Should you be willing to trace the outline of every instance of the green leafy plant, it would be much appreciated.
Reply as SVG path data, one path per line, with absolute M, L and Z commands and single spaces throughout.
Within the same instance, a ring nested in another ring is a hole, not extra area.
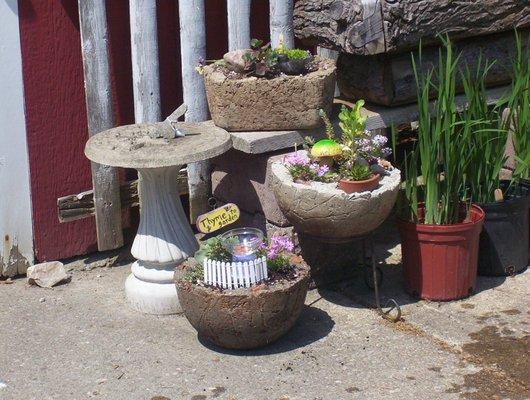
M 204 278 L 204 271 L 203 266 L 201 263 L 197 263 L 197 264 L 188 269 L 183 275 L 182 278 L 184 280 L 191 283 L 196 283 Z
M 355 164 L 349 168 L 345 166 L 341 168 L 340 174 L 342 178 L 355 181 L 360 181 L 365 180 L 371 177 L 372 173 L 368 165 Z
M 196 252 L 194 258 L 201 266 L 206 258 L 218 261 L 225 262 L 231 262 L 232 256 L 228 250 L 222 246 L 220 240 L 217 236 L 208 239 L 202 242 L 198 251 Z
M 307 51 L 302 49 L 286 49 L 282 51 L 278 51 L 280 55 L 281 54 L 285 54 L 289 60 L 303 60 L 308 58 L 312 55 Z
M 252 39 L 251 44 L 251 50 L 244 54 L 243 58 L 246 63 L 245 70 L 252 75 L 259 77 L 272 77 L 278 75 L 278 53 L 272 49 L 270 43 L 264 45 L 262 40 Z
M 508 103 L 509 111 L 506 119 L 508 126 L 513 132 L 513 141 L 515 153 L 516 167 L 513 175 L 515 179 L 530 179 L 530 97 L 529 93 L 530 77 L 530 56 L 528 48 L 523 49 L 520 36 L 516 30 L 516 57 L 513 64 L 513 71 L 511 93 Z
M 413 56 L 412 63 L 418 89 L 417 97 L 419 114 L 418 123 L 418 139 L 413 152 L 406 158 L 406 177 L 403 194 L 406 207 L 401 208 L 405 213 L 404 217 L 420 223 L 441 225 L 462 222 L 462 205 L 466 198 L 466 175 L 470 159 L 465 142 L 475 127 L 475 121 L 459 120 L 455 101 L 456 89 L 456 75 L 459 56 L 454 56 L 450 39 L 446 36 L 442 38 L 444 49 L 440 50 L 438 65 L 423 75 L 419 75 L 416 61 Z M 431 92 L 435 97 L 434 107 L 431 109 L 429 102 Z M 423 215 L 419 215 L 420 202 L 424 202 Z
M 351 147 L 358 137 L 365 133 L 365 129 L 367 117 L 361 115 L 361 110 L 365 103 L 364 100 L 358 100 L 351 109 L 343 105 L 339 114 L 339 125 L 343 134 L 343 141 L 346 146 Z
M 495 190 L 500 187 L 499 173 L 506 160 L 505 150 L 508 134 L 508 130 L 505 122 L 502 117 L 502 112 L 509 100 L 502 97 L 492 108 L 487 105 L 486 84 L 486 78 L 493 63 L 483 63 L 480 56 L 474 74 L 467 65 L 462 75 L 462 81 L 467 101 L 466 107 L 460 116 L 463 121 L 472 124 L 473 128 L 463 139 L 470 159 L 466 177 L 469 183 L 471 200 L 480 203 L 495 202 Z

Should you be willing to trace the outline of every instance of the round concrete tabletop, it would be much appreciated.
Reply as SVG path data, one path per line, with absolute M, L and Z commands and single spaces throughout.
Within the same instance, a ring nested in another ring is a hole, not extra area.
M 85 155 L 92 161 L 100 164 L 119 167 L 139 169 L 144 168 L 155 168 L 175 166 L 206 160 L 224 153 L 231 148 L 231 138 L 228 132 L 215 126 L 212 122 L 190 123 L 181 122 L 174 124 L 176 128 L 185 132 L 187 136 L 170 139 L 158 138 L 152 139 L 149 134 L 157 131 L 166 132 L 171 129 L 168 123 L 140 124 L 121 126 L 98 133 L 90 138 L 85 147 Z

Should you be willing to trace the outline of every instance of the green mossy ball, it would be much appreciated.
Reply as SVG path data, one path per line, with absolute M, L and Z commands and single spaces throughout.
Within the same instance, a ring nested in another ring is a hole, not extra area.
M 316 158 L 327 157 L 334 157 L 342 154 L 342 149 L 340 145 L 335 141 L 331 139 L 322 139 L 314 144 L 311 150 L 311 156 Z

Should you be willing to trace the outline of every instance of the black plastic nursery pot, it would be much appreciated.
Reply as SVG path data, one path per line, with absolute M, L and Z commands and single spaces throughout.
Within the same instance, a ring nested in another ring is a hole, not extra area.
M 479 249 L 478 274 L 484 276 L 508 276 L 521 272 L 527 268 L 528 264 L 529 240 L 529 216 L 530 186 L 518 185 L 510 190 L 504 201 L 496 203 L 480 204 L 486 214 L 482 232 L 480 236 Z

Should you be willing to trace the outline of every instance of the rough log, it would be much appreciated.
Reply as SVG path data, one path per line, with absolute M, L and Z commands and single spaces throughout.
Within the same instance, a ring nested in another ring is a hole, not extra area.
M 94 215 L 94 202 L 93 191 L 89 190 L 78 194 L 66 196 L 57 199 L 57 204 L 58 218 L 61 223 L 68 222 L 88 217 Z M 120 186 L 121 207 L 124 209 L 139 206 L 138 187 L 138 181 L 134 180 L 125 183 Z M 180 195 L 184 195 L 188 193 L 186 169 L 180 171 L 177 182 L 178 191 Z
M 251 0 L 227 0 L 228 28 L 228 45 L 229 51 L 240 49 L 245 49 L 250 47 L 250 18 Z
M 78 0 L 79 14 L 86 102 L 88 121 L 88 131 L 90 136 L 114 126 L 109 67 L 108 46 L 108 35 L 105 0 Z M 119 177 L 115 168 L 95 163 L 91 163 L 94 197 L 98 250 L 103 251 L 117 248 L 123 246 L 119 184 Z
M 195 69 L 200 59 L 206 59 L 205 9 L 203 0 L 179 1 L 180 38 L 183 92 L 183 101 L 189 107 L 185 117 L 186 122 L 201 122 L 208 119 L 208 108 L 203 78 Z M 211 170 L 209 161 L 188 164 L 188 179 L 190 202 L 190 219 L 193 224 L 199 215 L 209 210 L 208 199 L 211 192 Z
M 449 33 L 454 39 L 494 33 L 530 26 L 530 2 L 521 0 L 484 0 L 480 1 L 470 0 L 459 1 L 449 0 L 323 0 L 300 0 L 296 2 L 294 14 L 294 26 L 297 37 L 319 45 L 351 54 L 364 55 L 403 51 L 418 45 L 421 39 L 424 44 L 437 42 L 437 34 L 442 33 Z
M 272 47 L 274 48 L 278 47 L 280 40 L 280 35 L 283 35 L 284 45 L 288 48 L 294 48 L 293 14 L 293 0 L 270 0 L 270 34 Z
M 159 122 L 161 118 L 158 49 L 156 6 L 156 2 L 148 0 L 130 0 L 129 4 L 130 12 L 131 47 L 132 68 L 133 74 L 133 85 L 135 120 L 136 123 Z
M 415 102 L 417 94 L 412 62 L 412 55 L 415 57 L 420 74 L 433 68 L 437 63 L 439 55 L 439 46 L 432 46 L 422 49 L 422 60 L 420 64 L 418 52 L 394 54 L 381 54 L 370 56 L 360 56 L 342 53 L 339 57 L 337 65 L 337 81 L 341 95 L 346 98 L 353 99 L 362 98 L 372 103 L 390 106 Z M 488 75 L 486 84 L 490 87 L 509 83 L 511 79 L 511 62 L 515 55 L 515 37 L 512 31 L 483 37 L 476 37 L 462 40 L 455 43 L 455 52 L 461 52 L 461 66 L 467 65 L 474 71 L 477 67 L 479 58 L 482 53 L 482 67 L 486 60 L 495 62 Z M 521 36 L 523 43 L 528 43 L 528 31 L 524 31 Z M 457 91 L 462 92 L 459 74 Z

